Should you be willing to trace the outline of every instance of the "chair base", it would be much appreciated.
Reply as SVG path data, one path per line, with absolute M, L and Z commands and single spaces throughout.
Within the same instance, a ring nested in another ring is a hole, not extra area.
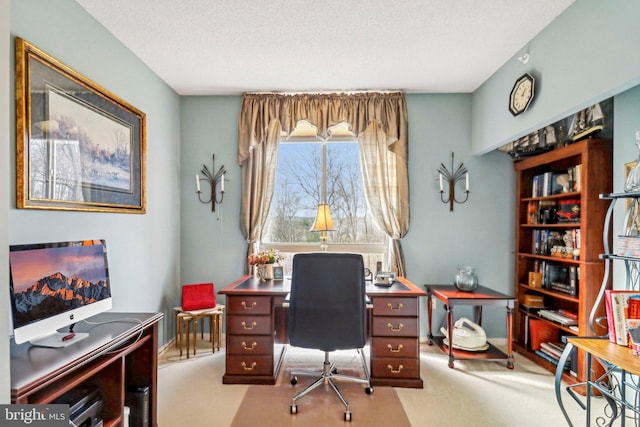
M 344 421 L 351 421 L 352 416 L 348 402 L 337 386 L 334 380 L 343 381 L 347 381 L 366 384 L 365 391 L 368 395 L 373 393 L 373 388 L 370 384 L 370 376 L 363 351 L 358 348 L 366 378 L 344 375 L 338 373 L 334 363 L 330 362 L 329 357 L 329 352 L 325 352 L 325 359 L 323 364 L 323 368 L 322 372 L 296 371 L 291 372 L 291 384 L 294 385 L 298 383 L 297 376 L 319 376 L 315 381 L 302 391 L 293 396 L 290 408 L 290 413 L 294 414 L 298 413 L 297 400 L 303 397 L 318 387 L 322 384 L 329 384 L 333 390 L 337 395 L 345 407 Z

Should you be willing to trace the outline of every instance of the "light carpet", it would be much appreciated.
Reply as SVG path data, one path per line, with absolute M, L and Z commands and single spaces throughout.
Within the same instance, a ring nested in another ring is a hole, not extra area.
M 420 347 L 421 375 L 424 382 L 424 389 L 393 388 L 411 425 L 415 427 L 447 426 L 452 427 L 483 426 L 498 427 L 512 427 L 567 426 L 566 422 L 556 402 L 553 375 L 539 366 L 516 353 L 514 370 L 506 369 L 505 362 L 455 361 L 455 370 L 447 367 L 447 356 L 436 347 L 422 343 Z M 277 410 L 289 417 L 290 398 L 301 385 L 294 387 L 287 384 L 291 391 L 284 394 L 283 402 L 272 400 L 270 391 L 276 391 L 274 386 L 259 386 L 269 394 L 263 405 L 242 407 L 242 403 L 251 385 L 222 385 L 225 360 L 224 350 L 213 354 L 206 340 L 196 356 L 189 359 L 178 357 L 175 349 L 171 348 L 160 355 L 158 379 L 158 418 L 160 427 L 209 427 L 230 427 L 237 413 L 250 413 L 253 425 L 266 425 Z M 300 400 L 298 419 L 305 413 L 305 399 L 315 399 L 324 394 L 328 400 L 324 408 L 331 415 L 342 419 L 343 408 L 339 399 L 321 388 Z M 585 425 L 584 411 L 565 394 L 565 404 L 575 425 Z M 370 405 L 385 406 L 380 387 L 376 387 Z M 352 397 L 353 427 L 360 420 L 363 412 Z M 600 411 L 604 399 L 594 399 L 594 418 Z M 354 384 L 340 383 L 341 389 L 362 387 Z M 294 351 L 287 351 L 287 360 L 294 361 Z M 367 400 L 369 396 L 362 392 L 354 396 Z M 281 370 L 279 381 L 288 381 Z M 299 422 L 299 425 L 322 425 Z M 385 426 L 396 426 L 393 422 Z

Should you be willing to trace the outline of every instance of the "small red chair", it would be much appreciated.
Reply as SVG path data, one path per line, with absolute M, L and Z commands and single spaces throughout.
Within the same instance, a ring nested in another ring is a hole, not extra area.
M 196 344 L 198 324 L 198 320 L 203 319 L 209 319 L 210 335 L 210 339 L 212 343 L 212 351 L 215 352 L 216 348 L 220 350 L 222 323 L 222 317 L 224 310 L 224 306 L 216 303 L 215 288 L 213 283 L 202 283 L 200 284 L 191 284 L 182 286 L 182 296 L 181 307 L 174 307 L 176 326 L 176 346 L 180 348 L 180 356 L 182 356 L 182 333 L 185 331 L 187 358 L 189 358 L 190 338 L 190 323 L 193 322 L 193 355 L 196 355 Z M 204 338 L 204 324 L 201 325 L 201 338 Z

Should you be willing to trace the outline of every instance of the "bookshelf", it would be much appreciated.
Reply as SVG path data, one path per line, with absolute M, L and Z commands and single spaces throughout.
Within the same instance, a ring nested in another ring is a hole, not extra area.
M 603 233 L 608 202 L 599 198 L 600 194 L 610 192 L 612 187 L 612 141 L 607 139 L 589 138 L 515 163 L 516 182 L 515 285 L 517 303 L 515 321 L 515 347 L 517 351 L 553 372 L 557 366 L 547 358 L 540 356 L 532 346 L 530 319 L 534 319 L 538 330 L 540 324 L 557 333 L 558 337 L 593 335 L 589 322 L 590 313 L 602 284 L 604 273 L 604 262 L 600 256 L 603 252 Z M 573 365 L 568 365 L 563 374 L 564 379 L 571 383 L 586 380 L 586 358 L 580 350 L 575 356 Z M 542 309 L 552 310 L 556 314 L 567 314 L 571 321 L 559 321 L 553 316 L 538 313 Z

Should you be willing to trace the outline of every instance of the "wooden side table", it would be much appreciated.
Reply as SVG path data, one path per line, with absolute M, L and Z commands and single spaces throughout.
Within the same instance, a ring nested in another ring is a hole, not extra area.
M 189 311 L 183 311 L 181 307 L 174 307 L 176 331 L 176 345 L 180 350 L 180 356 L 182 356 L 183 341 L 182 336 L 184 331 L 186 346 L 186 355 L 189 359 L 190 347 L 190 325 L 193 324 L 193 355 L 196 355 L 196 344 L 199 319 L 206 319 L 209 321 L 210 335 L 210 340 L 212 344 L 212 352 L 219 351 L 220 347 L 222 332 L 222 322 L 225 306 L 218 304 L 213 308 Z M 201 338 L 204 338 L 204 324 L 201 324 Z
M 454 285 L 434 285 L 426 284 L 425 288 L 427 292 L 428 326 L 428 344 L 433 345 L 434 341 L 449 357 L 448 367 L 453 368 L 455 359 L 494 360 L 507 360 L 507 369 L 513 369 L 514 363 L 512 343 L 513 321 L 513 311 L 515 298 L 501 293 L 486 287 L 480 286 L 472 292 L 459 291 Z M 506 354 L 490 343 L 488 349 L 483 351 L 467 351 L 454 348 L 444 344 L 444 337 L 440 336 L 434 337 L 432 333 L 432 300 L 433 296 L 444 303 L 447 313 L 448 342 L 452 343 L 452 335 L 454 326 L 453 315 L 453 307 L 457 305 L 475 306 L 477 324 L 482 325 L 482 307 L 486 305 L 504 305 L 506 309 L 507 333 L 507 350 Z

